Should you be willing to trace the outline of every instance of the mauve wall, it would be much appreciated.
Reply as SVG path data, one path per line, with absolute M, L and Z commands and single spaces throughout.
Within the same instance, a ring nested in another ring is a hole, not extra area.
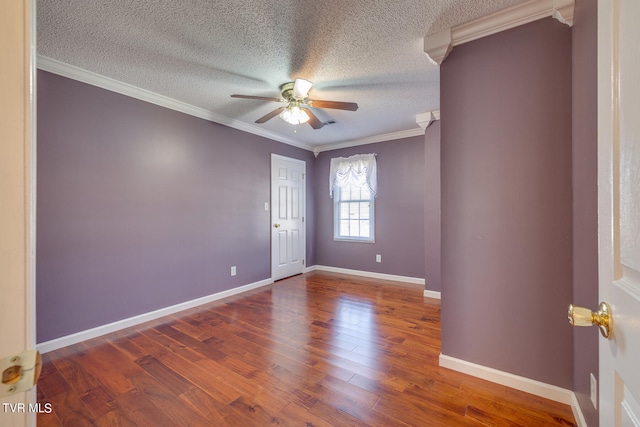
M 573 87 L 573 273 L 573 303 L 594 309 L 598 304 L 598 258 L 597 179 L 597 0 L 576 0 L 573 25 L 572 29 Z M 590 372 L 598 379 L 598 331 L 593 328 L 573 328 L 574 366 L 574 391 L 589 427 L 599 426 L 598 413 L 590 401 Z
M 442 251 L 442 354 L 569 389 L 573 387 L 573 360 L 572 331 L 566 320 L 567 307 L 572 299 L 571 86 L 571 28 L 551 18 L 538 21 L 455 47 L 441 67 L 441 91 Z
M 37 263 L 37 341 L 42 342 L 175 304 L 269 278 L 270 274 L 270 212 L 264 211 L 264 203 L 270 200 L 270 152 L 305 160 L 307 164 L 307 265 L 315 264 L 313 187 L 314 159 L 311 152 L 296 148 L 45 72 L 38 71 Z M 237 276 L 230 277 L 231 265 L 237 265 Z
M 357 270 L 420 278 L 424 277 L 424 152 L 425 137 L 421 136 L 408 138 L 323 152 L 316 158 L 314 187 L 316 210 L 316 264 Z M 333 200 L 329 196 L 329 179 L 330 159 L 336 157 L 344 157 L 366 153 L 377 153 L 378 195 L 375 201 L 375 243 L 333 241 Z M 375 254 L 381 254 L 382 263 L 375 263 Z
M 441 196 L 440 143 L 441 137 L 440 122 L 436 121 L 426 129 L 425 136 L 425 231 L 424 237 L 425 241 L 425 289 L 440 292 L 441 288 Z

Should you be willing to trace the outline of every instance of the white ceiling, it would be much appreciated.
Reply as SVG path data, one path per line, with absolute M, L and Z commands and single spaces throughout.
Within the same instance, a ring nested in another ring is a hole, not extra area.
M 423 51 L 423 37 L 519 3 L 524 0 L 296 0 L 282 1 L 198 0 L 37 0 L 37 54 L 209 111 L 222 122 L 256 133 L 264 131 L 275 139 L 312 149 L 370 139 L 380 135 L 399 134 L 418 129 L 416 114 L 439 109 L 439 68 L 431 63 Z M 324 109 L 313 110 L 321 121 L 336 121 L 316 131 L 308 125 L 291 126 L 277 117 L 260 126 L 253 122 L 281 104 L 273 102 L 229 98 L 231 94 L 241 94 L 280 97 L 279 86 L 296 78 L 304 78 L 315 83 L 309 94 L 311 99 L 355 102 L 360 106 L 356 112 Z

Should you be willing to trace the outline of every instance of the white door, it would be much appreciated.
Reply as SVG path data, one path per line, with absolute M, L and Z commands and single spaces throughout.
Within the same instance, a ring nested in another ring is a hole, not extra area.
M 34 348 L 31 313 L 33 307 L 31 288 L 32 267 L 31 220 L 32 216 L 31 163 L 32 150 L 31 141 L 32 114 L 31 79 L 34 73 L 30 49 L 33 32 L 31 26 L 31 5 L 29 0 L 0 1 L 0 94 L 0 187 L 0 360 Z M 35 414 L 29 413 L 28 404 L 34 402 L 34 393 L 23 392 L 0 398 L 0 426 L 18 426 L 33 425 Z M 11 385 L 0 383 L 2 392 L 11 393 Z
M 304 272 L 306 250 L 305 237 L 305 175 L 306 165 L 304 161 L 271 154 L 271 211 L 272 249 L 271 253 L 272 263 L 272 279 L 277 280 Z
M 598 187 L 599 231 L 599 296 L 602 301 L 609 303 L 613 319 L 613 330 L 610 339 L 600 338 L 599 348 L 600 360 L 600 426 L 640 426 L 640 24 L 640 2 L 636 0 L 600 0 L 598 4 Z

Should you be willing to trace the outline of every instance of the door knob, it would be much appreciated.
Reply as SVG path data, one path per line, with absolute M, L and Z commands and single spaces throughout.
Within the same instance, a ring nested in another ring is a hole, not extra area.
M 281 225 L 277 223 L 273 225 L 275 229 L 276 228 L 279 228 L 280 226 Z
M 613 319 L 612 318 L 610 306 L 606 302 L 601 302 L 597 312 L 593 312 L 587 308 L 576 306 L 572 304 L 569 305 L 568 316 L 569 323 L 573 326 L 587 326 L 598 325 L 598 326 L 603 337 L 608 338 L 610 335 Z

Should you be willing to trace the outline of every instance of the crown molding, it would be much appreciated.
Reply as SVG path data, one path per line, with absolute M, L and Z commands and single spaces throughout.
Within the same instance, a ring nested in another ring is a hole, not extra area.
M 426 130 L 433 121 L 440 120 L 440 110 L 435 110 L 416 115 L 416 122 L 422 129 Z
M 554 9 L 552 13 L 552 17 L 562 23 L 571 27 L 573 26 L 573 22 L 575 6 L 575 0 L 554 0 Z
M 226 117 L 211 111 L 182 102 L 108 77 L 41 55 L 37 55 L 36 65 L 38 69 L 65 77 L 137 99 L 236 129 L 259 136 L 301 148 L 312 152 L 317 156 L 319 152 L 404 138 L 425 134 L 423 129 L 412 129 L 391 133 L 372 136 L 364 138 L 316 146 L 311 145 L 287 138 L 259 127 Z
M 329 144 L 326 144 L 314 147 L 313 151 L 316 156 L 321 152 L 345 148 L 376 143 L 424 135 L 426 129 L 418 128 L 416 129 L 411 129 L 390 133 L 371 136 L 369 137 Z
M 259 127 L 226 117 L 211 111 L 198 107 L 122 82 L 42 55 L 37 55 L 36 65 L 38 69 L 62 76 L 127 96 L 213 122 L 256 135 L 311 151 L 314 151 L 312 146 L 279 135 Z
M 431 62 L 437 65 L 442 63 L 454 46 L 462 44 L 550 16 L 569 26 L 573 25 L 574 4 L 576 0 L 533 0 L 510 7 L 480 18 L 424 37 L 424 50 Z
M 448 55 L 453 48 L 452 33 L 451 29 L 447 29 L 424 37 L 424 51 L 427 55 L 427 57 L 432 64 L 436 65 L 440 65 Z

